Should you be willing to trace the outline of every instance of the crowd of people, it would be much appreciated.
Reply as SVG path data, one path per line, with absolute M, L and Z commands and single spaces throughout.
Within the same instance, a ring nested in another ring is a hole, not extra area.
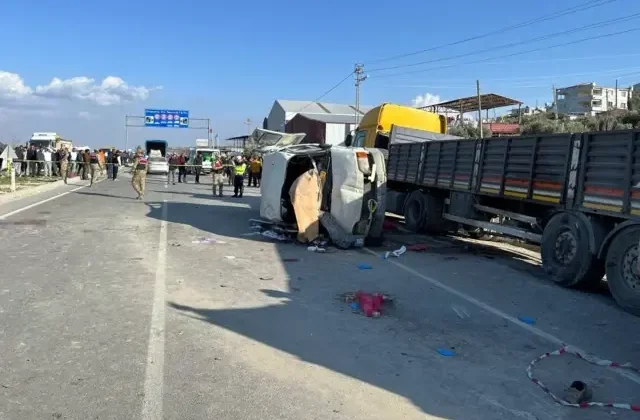
M 91 180 L 91 186 L 98 177 L 106 173 L 109 180 L 117 181 L 120 167 L 133 160 L 133 174 L 139 173 L 134 186 L 140 199 L 144 194 L 144 185 L 146 176 L 142 176 L 143 171 L 146 175 L 148 160 L 140 148 L 132 157 L 126 152 L 115 149 L 105 150 L 63 147 L 57 150 L 50 147 L 31 146 L 18 146 L 15 150 L 16 158 L 13 166 L 17 177 L 59 177 L 66 183 L 68 177 L 79 177 L 83 180 Z M 248 179 L 247 187 L 260 188 L 263 161 L 261 156 L 244 156 L 240 155 L 233 157 L 226 153 L 210 157 L 197 153 L 192 163 L 185 153 L 172 153 L 166 157 L 169 167 L 168 182 L 176 183 L 176 173 L 178 183 L 187 183 L 188 168 L 192 169 L 196 183 L 200 183 L 204 159 L 210 159 L 213 182 L 213 194 L 222 198 L 225 183 L 234 187 L 233 197 L 243 197 L 245 179 Z
M 212 158 L 212 164 L 211 169 L 213 181 L 213 193 L 217 196 L 223 196 L 224 185 L 226 182 L 229 186 L 234 185 L 234 193 L 233 197 L 242 197 L 244 189 L 244 184 L 245 178 L 248 178 L 248 187 L 252 187 L 259 188 L 262 174 L 262 157 L 258 156 L 239 156 L 231 157 L 226 152 Z M 195 183 L 199 184 L 204 160 L 207 158 L 198 152 L 191 163 L 185 153 L 173 153 L 168 155 L 167 159 L 169 166 L 168 181 L 174 185 L 177 183 L 187 183 L 188 168 L 192 168 L 191 172 L 194 173 Z
M 104 175 L 106 170 L 109 179 L 117 180 L 118 168 L 130 159 L 127 153 L 112 148 L 111 150 L 81 149 L 63 147 L 57 150 L 50 147 L 39 147 L 35 145 L 20 146 L 15 149 L 16 158 L 14 162 L 15 176 L 24 177 L 59 177 L 66 182 L 68 177 L 77 176 L 84 180 L 94 181 L 98 175 Z

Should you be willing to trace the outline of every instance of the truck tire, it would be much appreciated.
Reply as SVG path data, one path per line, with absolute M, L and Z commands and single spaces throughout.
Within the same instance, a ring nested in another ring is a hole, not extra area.
M 601 280 L 604 274 L 604 264 L 590 251 L 590 239 L 591 231 L 582 218 L 570 213 L 561 213 L 552 217 L 545 227 L 543 232 L 541 246 L 541 256 L 543 268 L 549 277 L 556 283 L 565 287 L 573 287 L 579 284 L 593 283 Z
M 623 230 L 614 237 L 608 249 L 605 265 L 609 288 L 614 298 L 620 307 L 633 314 L 640 316 L 640 270 L 638 266 L 640 229 L 640 226 L 634 226 Z
M 425 194 L 425 213 L 423 217 L 424 222 L 423 223 L 422 230 L 428 233 L 441 233 L 446 231 L 449 227 L 450 223 L 442 217 L 443 212 L 444 200 L 430 194 Z
M 412 232 L 417 233 L 421 231 L 425 223 L 425 218 L 427 206 L 427 201 L 425 195 L 419 191 L 413 191 L 407 198 L 406 202 L 405 202 L 403 211 L 405 220 L 405 227 Z

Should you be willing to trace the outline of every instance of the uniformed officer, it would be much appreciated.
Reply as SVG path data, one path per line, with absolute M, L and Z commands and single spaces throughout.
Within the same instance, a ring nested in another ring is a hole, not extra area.
M 223 190 L 225 173 L 225 169 L 223 165 L 222 160 L 220 156 L 218 156 L 212 168 L 213 186 L 213 195 L 221 197 L 223 196 Z
M 70 155 L 67 147 L 65 145 L 60 151 L 59 157 L 60 163 L 60 169 L 61 175 L 65 184 L 67 184 L 68 170 L 69 157 Z
M 234 193 L 233 197 L 238 197 L 242 198 L 243 194 L 244 182 L 244 175 L 246 171 L 247 167 L 246 163 L 244 163 L 242 156 L 237 156 L 235 160 L 235 164 L 233 168 L 234 174 Z
M 100 168 L 100 163 L 98 153 L 98 151 L 94 149 L 89 155 L 90 171 L 90 175 L 91 179 L 90 182 L 90 186 L 93 186 L 94 182 L 98 175 Z
M 136 200 L 142 200 L 144 196 L 145 191 L 146 177 L 148 169 L 148 159 L 143 153 L 142 149 L 138 148 L 135 155 L 132 167 L 133 176 L 132 181 L 132 185 L 137 194 Z

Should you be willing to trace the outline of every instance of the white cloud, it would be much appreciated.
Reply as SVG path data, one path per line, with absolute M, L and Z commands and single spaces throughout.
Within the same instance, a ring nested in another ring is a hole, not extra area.
M 95 79 L 86 77 L 76 77 L 64 80 L 57 78 L 52 79 L 48 85 L 42 86 L 37 86 L 35 90 L 35 95 L 50 98 L 75 99 L 93 102 L 99 105 L 106 106 L 118 104 L 123 102 L 142 101 L 148 99 L 150 92 L 161 87 L 153 88 L 147 88 L 143 86 L 131 86 L 122 79 L 114 76 L 107 76 L 100 84 L 96 84 Z
M 16 99 L 32 95 L 32 89 L 25 85 L 24 81 L 18 74 L 2 71 L 0 71 L 0 97 Z
M 87 111 L 81 111 L 77 113 L 77 116 L 82 119 L 89 120 L 93 119 L 94 117 L 94 115 Z
M 0 105 L 24 100 L 47 99 L 53 100 L 62 99 L 89 102 L 104 106 L 114 105 L 126 102 L 143 101 L 147 100 L 151 91 L 163 88 L 161 87 L 149 88 L 142 86 L 131 86 L 120 77 L 110 76 L 106 77 L 98 84 L 95 79 L 83 76 L 66 79 L 62 79 L 55 77 L 46 85 L 40 85 L 33 89 L 26 84 L 20 75 L 0 70 Z
M 425 93 L 424 95 L 417 95 L 412 101 L 412 105 L 415 107 L 423 107 L 441 102 L 440 96 L 429 93 Z

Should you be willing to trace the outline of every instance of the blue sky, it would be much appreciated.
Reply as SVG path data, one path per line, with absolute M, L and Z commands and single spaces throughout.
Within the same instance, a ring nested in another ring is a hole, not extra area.
M 124 115 L 142 115 L 145 107 L 189 109 L 192 118 L 211 118 L 214 130 L 223 138 L 246 133 L 245 118 L 260 124 L 276 98 L 313 100 L 351 72 L 354 62 L 365 62 L 365 70 L 439 59 L 494 47 L 492 52 L 385 72 L 391 74 L 454 65 L 419 73 L 382 77 L 386 73 L 372 71 L 362 87 L 362 103 L 372 105 L 387 102 L 410 104 L 419 95 L 435 95 L 443 100 L 475 94 L 475 80 L 480 78 L 483 90 L 521 99 L 529 106 L 551 101 L 551 87 L 589 81 L 611 86 L 618 77 L 622 86 L 640 81 L 640 52 L 635 47 L 640 31 L 504 58 L 499 56 L 640 27 L 640 17 L 530 44 L 505 48 L 500 46 L 608 20 L 640 13 L 638 0 L 613 0 L 599 7 L 477 40 L 401 59 L 373 63 L 377 59 L 437 46 L 505 27 L 588 2 L 584 0 L 521 2 L 494 0 L 491 4 L 467 0 L 453 2 L 395 1 L 342 2 L 246 1 L 225 2 L 192 0 L 180 4 L 166 1 L 54 2 L 24 0 L 4 3 L 0 21 L 0 34 L 5 41 L 0 51 L 0 71 L 6 72 L 4 82 L 0 78 L 0 94 L 7 92 L 7 84 L 21 82 L 23 98 L 17 105 L 15 87 L 10 101 L 0 102 L 0 140 L 25 140 L 32 131 L 56 131 L 78 143 L 124 146 Z M 166 138 L 174 143 L 191 144 L 196 137 L 206 136 L 205 131 L 168 129 L 131 129 L 130 143 L 139 143 L 145 138 Z M 354 102 L 354 86 L 351 79 L 325 97 L 325 101 L 347 103 Z M 100 83 L 108 76 L 118 77 L 116 93 L 121 99 L 101 96 Z M 489 57 L 499 57 L 492 61 L 469 65 L 464 63 Z M 68 80 L 80 76 L 75 88 L 66 90 Z M 53 78 L 61 79 L 59 85 L 49 85 Z

